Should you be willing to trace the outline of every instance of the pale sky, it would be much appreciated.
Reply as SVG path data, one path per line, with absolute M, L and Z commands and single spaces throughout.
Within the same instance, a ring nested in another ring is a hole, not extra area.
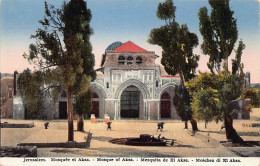
M 158 4 L 161 0 L 86 0 L 88 8 L 90 8 L 92 13 L 91 26 L 95 32 L 91 37 L 91 41 L 96 61 L 96 69 L 100 64 L 100 59 L 107 46 L 113 42 L 117 41 L 126 42 L 130 40 L 141 47 L 150 51 L 154 51 L 157 55 L 161 56 L 161 51 L 160 47 L 147 43 L 148 35 L 153 28 L 159 27 L 165 23 L 157 19 L 156 12 Z M 0 0 L 0 61 L 2 73 L 13 73 L 16 69 L 19 73 L 28 68 L 34 69 L 23 59 L 22 54 L 28 51 L 29 44 L 34 42 L 30 37 L 40 25 L 38 21 L 44 17 L 44 0 Z M 242 61 L 245 65 L 244 72 L 251 72 L 251 83 L 260 83 L 260 37 L 259 4 L 259 0 L 231 0 L 230 5 L 231 9 L 234 10 L 234 16 L 237 20 L 237 24 L 239 33 L 239 39 L 242 39 L 246 46 L 242 57 Z M 200 8 L 206 6 L 209 10 L 208 0 L 172 0 L 177 8 L 176 13 L 176 21 L 180 24 L 187 24 L 190 31 L 196 33 L 199 38 L 199 43 L 202 44 L 202 38 L 199 32 L 199 20 L 197 15 Z M 208 71 L 207 66 L 207 57 L 201 53 L 199 45 L 195 50 L 195 53 L 200 55 L 200 60 L 198 70 L 203 72 Z M 48 0 L 46 1 L 58 7 L 62 4 L 63 0 Z M 160 58 L 155 62 L 160 63 Z

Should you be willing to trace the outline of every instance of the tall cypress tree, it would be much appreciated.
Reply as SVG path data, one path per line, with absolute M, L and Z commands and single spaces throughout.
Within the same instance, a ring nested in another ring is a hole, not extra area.
M 74 0 L 65 5 L 64 10 L 64 14 L 61 20 L 65 23 L 64 32 L 64 43 L 68 46 L 72 53 L 79 51 L 80 57 L 83 62 L 83 72 L 76 75 L 76 80 L 80 80 L 84 78 L 84 76 L 90 76 L 93 81 L 96 77 L 96 74 L 93 68 L 95 64 L 94 57 L 92 53 L 92 47 L 90 41 L 90 35 L 92 34 L 92 30 L 89 24 L 92 16 L 90 9 L 86 9 L 86 3 L 82 0 L 77 0 L 79 1 Z M 83 117 L 86 112 L 81 106 L 76 112 L 78 117 L 77 118 L 78 125 L 77 126 L 77 130 L 82 131 L 84 130 L 83 121 Z M 81 89 L 76 88 L 81 85 L 74 83 L 74 89 L 79 90 L 75 92 L 77 96 L 76 98 L 78 101 L 90 100 L 89 95 L 80 93 Z M 74 46 L 75 42 L 71 42 L 71 36 L 77 36 L 75 37 L 81 40 L 78 40 L 80 49 Z M 83 104 L 85 103 L 80 103 Z
M 225 62 L 233 50 L 238 37 L 238 33 L 237 29 L 236 20 L 233 16 L 234 12 L 230 9 L 229 4 L 229 0 L 208 0 L 211 7 L 211 12 L 208 16 L 208 11 L 206 7 L 201 8 L 198 14 L 200 20 L 199 25 L 200 32 L 203 38 L 203 42 L 201 46 L 201 49 L 205 55 L 209 55 L 208 67 L 213 74 L 215 70 L 221 73 L 220 64 L 224 59 Z
M 61 9 L 56 9 L 53 5 L 48 5 L 45 1 L 45 15 L 44 19 L 39 21 L 43 27 L 42 29 L 37 29 L 36 34 L 31 37 L 36 39 L 36 43 L 30 45 L 30 51 L 28 55 L 24 55 L 29 61 L 37 65 L 45 72 L 57 67 L 60 71 L 61 79 L 56 81 L 60 81 L 66 90 L 67 96 L 68 131 L 68 141 L 74 141 L 73 124 L 73 104 L 72 97 L 88 92 L 90 82 L 95 76 L 93 69 L 94 61 L 94 55 L 91 53 L 92 49 L 89 38 L 92 33 L 92 30 L 89 25 L 91 18 L 91 14 L 90 9 L 87 9 L 86 3 L 82 0 L 72 0 L 67 3 L 64 3 Z
M 184 83 L 194 77 L 195 73 L 195 70 L 198 65 L 199 56 L 194 54 L 193 55 L 193 50 L 198 44 L 198 39 L 197 35 L 189 31 L 187 25 L 179 25 L 175 20 L 175 12 L 176 8 L 171 0 L 167 0 L 163 3 L 159 3 L 157 11 L 157 17 L 161 20 L 165 20 L 165 25 L 151 30 L 148 41 L 149 43 L 154 44 L 161 46 L 162 50 L 162 57 L 161 62 L 165 69 L 168 74 L 173 75 L 179 74 L 181 81 L 181 89 L 180 93 L 182 93 L 182 99 L 186 101 L 184 101 L 185 107 L 181 108 L 186 108 L 184 113 L 179 113 L 180 116 L 183 115 L 181 118 L 187 122 L 187 120 L 191 120 L 193 130 L 198 130 L 196 121 L 192 117 L 192 115 L 189 116 L 188 113 L 190 109 L 189 105 L 190 99 L 189 95 Z

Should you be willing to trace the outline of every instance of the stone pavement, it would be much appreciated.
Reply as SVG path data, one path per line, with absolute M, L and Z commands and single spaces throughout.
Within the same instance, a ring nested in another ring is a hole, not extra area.
M 122 120 L 112 121 L 112 131 L 107 131 L 107 125 L 103 122 L 97 122 L 91 125 L 90 120 L 85 120 L 84 131 L 93 133 L 90 148 L 86 149 L 82 149 L 72 148 L 68 149 L 62 148 L 38 148 L 38 157 L 49 157 L 53 156 L 60 157 L 96 157 L 100 156 L 117 157 L 182 157 L 227 157 L 242 156 L 237 151 L 223 146 L 219 144 L 219 141 L 226 141 L 224 129 L 220 130 L 222 123 L 209 122 L 207 129 L 204 126 L 204 122 L 199 122 L 198 126 L 201 131 L 192 136 L 190 122 L 189 125 L 189 129 L 184 129 L 184 123 L 177 120 L 164 120 L 163 122 L 165 123 L 163 132 L 157 131 L 157 123 L 162 121 L 127 120 Z M 45 121 L 34 120 L 21 120 L 1 119 L 1 122 L 16 123 L 29 123 L 34 122 L 35 127 L 31 128 L 1 128 L 1 146 L 15 146 L 19 143 L 28 143 L 67 142 L 67 120 L 51 120 L 47 130 L 43 128 Z M 161 147 L 133 146 L 119 145 L 110 143 L 109 140 L 116 138 L 139 137 L 140 134 L 148 134 L 153 135 L 156 137 L 160 134 L 169 139 L 175 139 L 177 143 L 173 146 Z M 259 141 L 259 127 L 244 127 L 244 124 L 249 124 L 253 122 L 259 123 L 259 118 L 252 121 L 246 120 L 234 120 L 234 127 L 242 137 L 244 140 Z M 85 141 L 84 138 L 87 134 L 83 132 L 74 131 L 75 141 L 81 142 Z M 246 154 L 253 149 L 258 152 L 260 151 L 259 147 L 247 148 L 236 148 Z M 74 127 L 76 130 L 76 121 L 74 121 Z M 257 116 L 259 115 L 260 111 L 257 111 Z
M 38 157 L 64 156 L 77 157 L 84 156 L 88 157 L 91 156 L 116 156 L 147 157 L 194 157 L 213 156 L 211 157 L 237 156 L 235 153 L 231 152 L 224 147 L 217 143 L 213 144 L 204 140 L 197 136 L 191 136 L 191 132 L 189 130 L 183 129 L 184 125 L 181 121 L 165 121 L 164 132 L 157 132 L 157 122 L 153 121 L 134 121 L 130 120 L 118 121 L 113 121 L 112 126 L 112 131 L 106 131 L 106 123 L 99 123 L 91 124 L 89 120 L 85 120 L 85 131 L 89 131 L 93 133 L 93 137 L 91 141 L 91 145 L 89 149 L 80 149 L 50 148 L 38 148 Z M 35 127 L 33 128 L 14 129 L 6 128 L 1 129 L 1 146 L 14 146 L 21 141 L 22 143 L 29 142 L 41 142 L 45 143 L 50 142 L 63 142 L 67 141 L 67 122 L 63 119 L 58 121 L 50 121 L 50 126 L 48 130 L 44 129 L 44 121 L 34 121 Z M 159 134 L 167 138 L 177 140 L 177 145 L 170 147 L 145 147 L 118 145 L 110 143 L 108 141 L 115 138 L 134 137 L 139 137 L 140 134 L 150 134 L 156 137 Z M 75 132 L 75 140 L 80 142 L 84 141 L 86 133 L 82 132 Z M 205 124 L 199 123 L 200 129 Z M 15 120 L 8 120 L 10 123 Z

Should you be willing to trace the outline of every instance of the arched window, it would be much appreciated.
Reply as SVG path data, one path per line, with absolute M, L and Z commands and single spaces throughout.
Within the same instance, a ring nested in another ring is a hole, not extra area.
M 130 55 L 127 59 L 127 63 L 128 65 L 133 63 L 133 57 L 131 56 Z
M 142 59 L 139 55 L 136 59 L 136 63 L 138 64 L 142 64 Z
M 125 60 L 125 57 L 123 56 L 119 56 L 118 60 L 118 64 L 119 64 L 123 65 Z
M 159 83 L 157 79 L 156 82 L 156 87 L 158 87 Z

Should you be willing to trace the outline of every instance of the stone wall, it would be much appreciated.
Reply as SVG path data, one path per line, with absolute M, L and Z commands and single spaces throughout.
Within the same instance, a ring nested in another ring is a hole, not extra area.
M 13 119 L 25 119 L 25 113 L 24 104 L 23 100 L 21 96 L 14 96 L 13 99 Z
M 153 120 L 158 120 L 159 119 L 158 112 L 159 105 L 159 101 L 150 101 L 150 119 Z

